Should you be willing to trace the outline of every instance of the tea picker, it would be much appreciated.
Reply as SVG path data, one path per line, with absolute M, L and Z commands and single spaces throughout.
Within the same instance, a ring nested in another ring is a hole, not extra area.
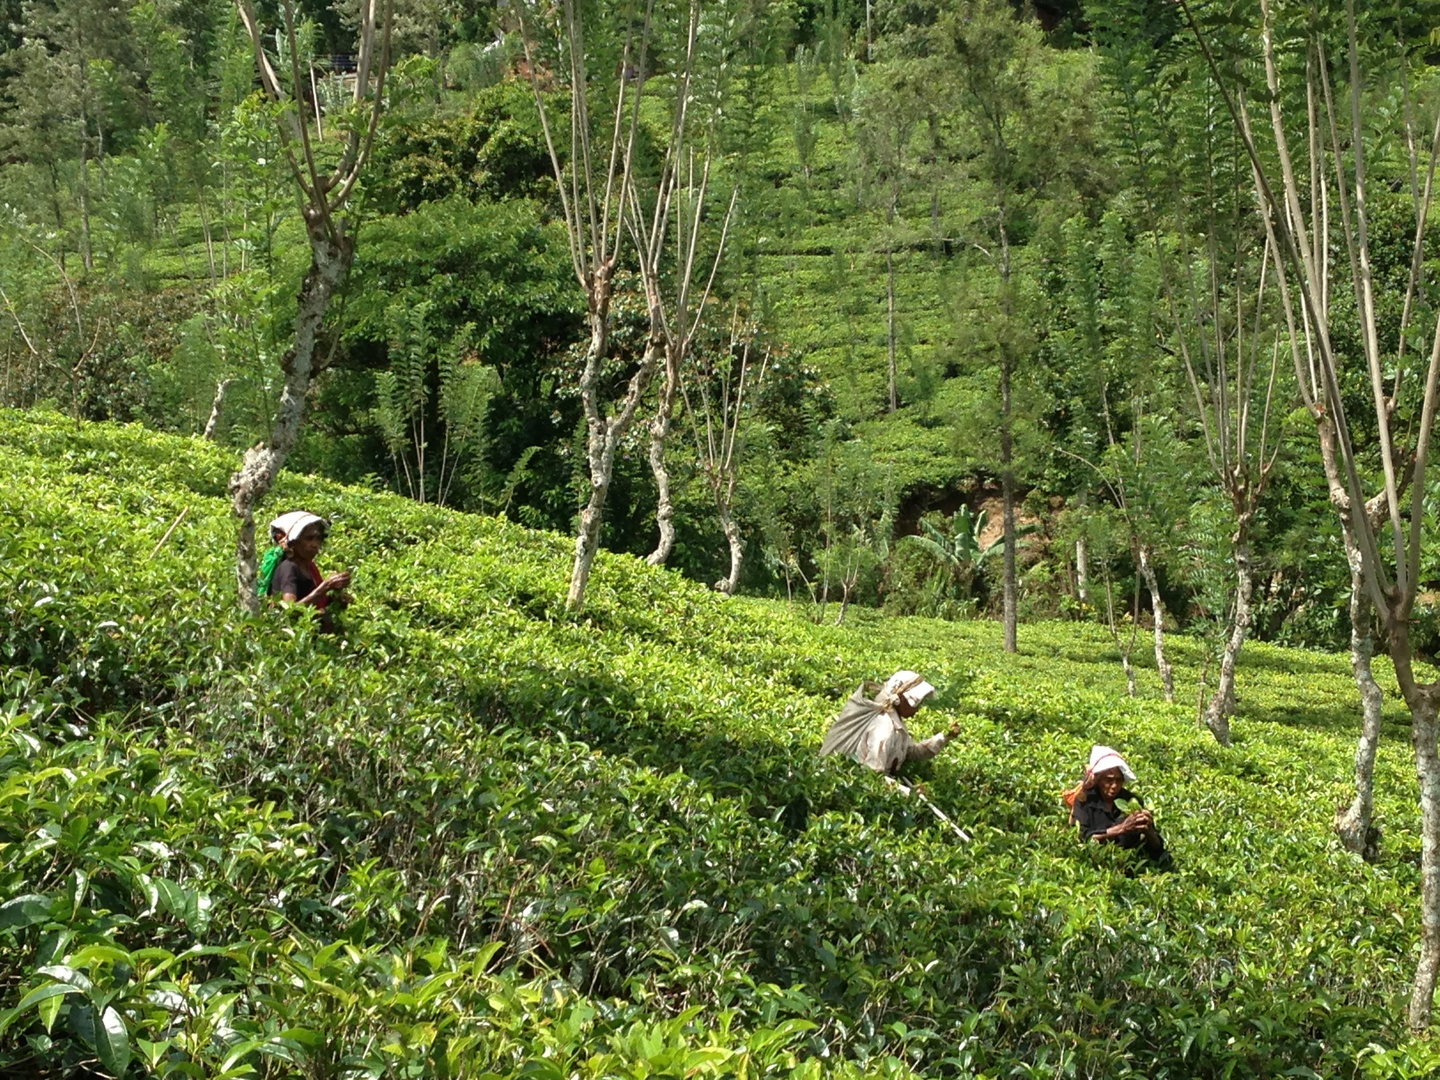
M 1100 843 L 1112 843 L 1124 848 L 1141 849 L 1153 862 L 1169 866 L 1171 857 L 1154 823 L 1153 814 L 1126 784 L 1135 780 L 1135 773 L 1123 757 L 1110 746 L 1093 745 L 1084 776 L 1079 784 L 1064 793 L 1062 797 L 1070 812 L 1070 823 L 1077 826 L 1082 840 Z
M 914 716 L 926 698 L 935 693 L 935 687 L 914 671 L 902 670 L 892 675 L 876 693 L 874 684 L 863 683 L 852 695 L 830 728 L 820 750 L 822 756 L 841 753 L 884 775 L 886 781 L 906 795 L 913 793 L 962 839 L 968 841 L 970 837 L 957 826 L 916 787 L 906 787 L 896 777 L 904 763 L 932 759 L 958 734 L 958 724 L 919 742 L 912 737 L 905 722 Z
M 277 518 L 272 524 L 272 533 L 282 533 L 283 555 L 273 567 L 267 586 L 268 595 L 288 603 L 311 607 L 317 613 L 322 631 L 332 634 L 336 629 L 331 608 L 343 608 L 351 600 L 345 589 L 352 579 L 349 570 L 322 576 L 314 560 L 323 546 L 328 530 L 328 522 L 313 513 L 298 511 Z

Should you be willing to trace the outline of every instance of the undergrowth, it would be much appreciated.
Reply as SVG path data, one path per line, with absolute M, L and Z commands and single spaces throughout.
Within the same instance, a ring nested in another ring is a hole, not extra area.
M 1105 632 L 1079 623 L 1023 627 L 1019 657 L 1003 654 L 996 626 L 858 615 L 849 628 L 816 627 L 776 603 L 725 598 L 633 559 L 601 554 L 583 616 L 564 612 L 569 540 L 300 476 L 285 476 L 272 506 L 303 506 L 335 521 L 324 564 L 355 566 L 357 600 L 338 639 L 320 637 L 301 610 L 240 617 L 233 598 L 233 527 L 224 493 L 233 458 L 205 443 L 45 415 L 1 413 L 0 700 L 0 1069 L 40 1075 L 730 1077 L 907 1074 L 966 1077 L 1429 1076 L 1440 1064 L 1428 1044 L 1403 1042 L 1403 998 L 1414 959 L 1418 879 L 1412 772 L 1401 713 L 1390 710 L 1377 778 L 1385 857 L 1369 866 L 1343 853 L 1329 829 L 1349 776 L 1357 709 L 1342 657 L 1254 646 L 1243 657 L 1234 747 L 1222 748 L 1195 725 L 1193 705 L 1165 705 L 1152 670 L 1132 702 Z M 916 722 L 926 735 L 956 718 L 963 736 L 921 776 L 930 797 L 973 836 L 962 844 L 927 808 L 854 765 L 815 757 L 826 723 L 856 684 L 903 666 L 922 670 L 942 691 Z M 1074 841 L 1057 800 L 1096 741 L 1120 746 L 1136 767 L 1178 867 L 1161 874 Z M 1182 676 L 1194 678 L 1200 649 L 1174 642 Z

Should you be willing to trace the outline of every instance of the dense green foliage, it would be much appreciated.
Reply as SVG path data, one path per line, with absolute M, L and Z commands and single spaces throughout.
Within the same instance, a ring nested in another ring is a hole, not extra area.
M 1245 166 L 1218 115 L 1214 86 L 1171 9 L 1142 0 L 1044 6 L 1038 25 L 989 0 L 716 2 L 702 38 L 716 155 L 710 226 L 737 184 L 737 213 L 698 363 L 716 364 L 735 315 L 745 312 L 772 362 L 747 411 L 735 512 L 746 547 L 744 589 L 756 593 L 839 593 L 833 569 L 860 564 L 851 592 L 901 613 L 993 614 L 1000 600 L 998 558 L 957 598 L 944 561 L 892 540 L 931 525 L 953 534 L 957 510 L 998 515 L 996 356 L 1014 368 L 1014 474 L 1037 532 L 1020 550 L 1019 612 L 1038 619 L 1085 610 L 1072 542 L 1088 528 L 1077 508 L 1115 502 L 1094 466 L 1132 445 L 1146 418 L 1170 437 L 1178 505 L 1135 507 L 1138 517 L 1166 517 L 1151 554 L 1172 622 L 1195 631 L 1222 630 L 1234 588 L 1229 553 L 1208 534 L 1233 530 L 1181 364 L 1167 287 L 1208 232 L 1242 252 L 1258 235 Z M 307 253 L 273 112 L 254 93 L 254 52 L 231 2 L 103 4 L 90 0 L 40 0 L 14 12 L 0 47 L 0 288 L 0 401 L 198 433 L 224 380 L 215 438 L 236 449 L 262 438 L 273 410 Z M 403 0 L 387 111 L 362 188 L 356 267 L 332 312 L 296 466 L 564 532 L 585 484 L 576 384 L 584 302 L 565 257 L 557 192 L 513 22 L 472 0 Z M 1335 647 L 1344 642 L 1347 578 L 1307 424 L 1292 416 L 1252 527 L 1258 638 Z M 1405 150 L 1389 131 L 1372 153 L 1371 234 L 1384 337 L 1397 333 L 1413 228 Z M 706 583 L 723 573 L 727 554 L 680 406 L 670 452 L 680 534 L 671 565 Z M 620 450 L 601 539 L 612 551 L 650 551 L 656 494 L 638 432 Z M 320 0 L 302 4 L 300 47 L 324 109 L 337 110 L 353 18 Z M 617 300 L 613 382 L 623 381 L 645 333 L 637 282 L 628 277 Z M 1356 415 L 1368 406 L 1349 284 L 1337 274 L 1334 301 Z M 838 449 L 885 498 L 837 507 L 819 496 Z M 999 105 L 1015 168 L 997 172 L 976 114 Z M 1372 93 L 1376 117 L 1396 118 L 1406 93 L 1398 69 L 1382 65 Z M 1128 596 L 1136 577 L 1124 536 L 1095 569 Z M 1422 26 L 1369 26 L 1422 56 Z M 1421 290 L 1410 330 L 1419 356 L 1432 305 Z M 835 556 L 837 520 L 865 522 L 844 539 L 861 558 Z M 1245 48 L 1238 26 L 1206 21 L 1226 49 Z M 646 163 L 666 137 L 653 123 L 642 131 Z M 961 31 L 974 18 L 994 20 L 977 45 Z M 423 311 L 422 324 L 397 333 L 397 311 Z M 1430 78 L 1417 60 L 1411 92 L 1423 101 Z M 888 368 L 893 351 L 897 409 L 888 410 Z M 1282 364 L 1279 414 L 1294 403 Z M 1011 268 L 996 257 L 1003 215 Z M 670 92 L 662 72 L 651 101 Z
M 1089 467 L 1135 425 L 1136 371 L 1144 371 L 1145 414 L 1165 419 L 1197 462 L 1199 434 L 1150 252 L 1150 228 L 1179 237 L 1186 227 L 1145 210 L 1147 174 L 1133 159 L 1134 111 L 1146 113 L 1145 146 L 1173 142 L 1172 130 L 1199 131 L 1205 89 L 1152 4 L 1096 4 L 1086 20 L 1047 6 L 1042 28 L 991 2 L 717 1 L 706 21 L 701 55 L 715 154 L 707 228 L 715 228 L 733 185 L 740 198 L 696 364 L 716 365 L 740 315 L 771 362 L 747 409 L 734 514 L 744 539 L 746 591 L 853 596 L 898 611 L 991 614 L 999 603 L 997 558 L 965 600 L 946 596 L 946 564 L 890 541 L 966 509 L 998 521 L 998 474 L 1012 472 L 1040 529 L 1020 554 L 1020 613 L 1042 619 L 1075 610 L 1079 596 L 1065 508 L 1110 496 Z M 186 434 L 204 430 L 219 383 L 229 380 L 213 434 L 223 445 L 247 447 L 267 433 L 308 254 L 274 113 L 253 91 L 254 51 L 229 0 L 108 6 L 91 0 L 36 0 L 0 47 L 0 190 L 2 404 L 49 403 L 84 418 L 134 420 Z M 566 258 L 559 199 L 513 21 L 471 0 L 403 0 L 386 114 L 361 189 L 355 269 L 331 312 L 296 466 L 558 531 L 569 529 L 585 481 L 576 386 L 585 303 Z M 1305 535 L 1336 532 L 1312 473 L 1287 451 L 1256 526 L 1262 638 L 1337 645 L 1343 638 L 1343 564 L 1305 558 Z M 1190 462 L 1180 541 L 1153 553 L 1173 621 L 1188 627 L 1223 618 L 1222 565 L 1203 565 L 1189 522 L 1215 519 L 1215 478 Z M 671 565 L 706 583 L 724 574 L 728 557 L 681 404 L 670 451 L 679 534 Z M 621 448 L 607 500 L 604 545 L 638 554 L 654 547 L 656 491 L 638 430 Z M 337 5 L 302 3 L 299 46 L 324 110 L 337 111 L 353 18 Z M 617 295 L 611 383 L 621 384 L 644 345 L 645 319 L 637 279 L 627 275 Z M 1408 267 L 1406 206 L 1377 198 L 1378 274 L 1392 282 Z M 838 451 L 883 498 L 840 506 L 820 495 Z M 1015 460 L 1002 471 L 996 440 L 999 362 L 1013 370 Z M 988 145 L 982 113 L 1000 105 L 1007 146 Z M 1124 544 L 1108 565 L 1123 594 L 1134 577 Z M 658 121 L 641 130 L 645 168 L 666 139 Z M 422 308 L 422 324 L 398 333 L 393 316 Z M 653 104 L 671 91 L 664 72 L 649 90 Z M 1076 47 L 1092 21 L 1100 50 Z M 1190 87 L 1197 102 L 1154 85 Z
M 355 565 L 358 600 L 339 639 L 320 638 L 302 612 L 234 613 L 225 484 L 232 456 L 200 441 L 13 411 L 0 415 L 0 652 L 5 664 L 0 783 L 0 1066 L 35 1073 L 365 1076 L 734 1076 L 905 1073 L 962 1076 L 1426 1076 L 1440 1065 L 1428 1044 L 1402 1044 L 1399 1011 L 1415 930 L 1416 855 L 1402 726 L 1387 722 L 1376 787 L 1386 853 L 1374 866 L 1342 853 L 1329 828 L 1350 772 L 1354 693 L 1341 658 L 1257 645 L 1240 677 L 1236 745 L 1222 749 L 1142 671 L 1142 697 L 1128 701 L 1109 638 L 1081 624 L 1038 625 L 1008 658 L 992 624 L 864 617 L 851 628 L 818 627 L 773 601 L 729 600 L 624 556 L 601 556 L 585 616 L 564 615 L 565 538 L 290 474 L 276 497 L 335 519 L 324 565 Z M 827 721 L 855 683 L 902 665 L 924 670 L 942 689 L 922 724 L 961 720 L 962 736 L 929 772 L 925 790 L 975 837 L 963 845 L 923 808 L 854 765 L 813 756 Z M 1092 740 L 1124 748 L 1176 856 L 1177 870 L 1159 874 L 1073 840 L 1056 794 L 1077 776 Z M 1190 671 L 1204 650 L 1183 638 L 1172 649 Z
M 255 41 L 232 0 L 0 0 L 0 409 L 0 500 L 13 527 L 0 540 L 0 1068 L 68 1075 L 797 1075 L 1108 1076 L 1435 1075 L 1440 1057 L 1403 1037 L 1400 1002 L 1420 931 L 1413 896 L 1440 912 L 1440 817 L 1417 838 L 1392 668 L 1376 792 L 1383 854 L 1362 865 L 1331 839 L 1332 810 L 1350 797 L 1355 688 L 1333 656 L 1253 644 L 1337 648 L 1376 618 L 1357 606 L 1316 438 L 1341 416 L 1357 492 L 1386 473 L 1397 538 L 1412 514 L 1415 573 L 1379 621 L 1400 673 L 1440 652 L 1440 499 L 1416 439 L 1440 274 L 1423 220 L 1421 132 L 1439 129 L 1429 3 L 1400 14 L 1307 2 L 1260 6 L 1120 0 L 1032 7 L 1004 0 L 706 0 L 705 4 L 578 0 L 586 26 L 549 24 L 567 5 L 395 0 L 379 118 L 357 187 L 334 186 L 356 254 L 314 248 L 315 170 L 326 171 L 362 121 L 351 104 L 357 13 L 342 0 L 259 4 Z M 257 439 L 289 456 L 267 507 L 303 503 L 338 522 L 325 563 L 355 565 L 360 602 L 330 639 L 301 611 L 236 614 L 227 477 Z M 927 719 L 963 721 L 961 743 L 923 775 L 930 794 L 976 837 L 963 845 L 913 797 L 813 752 L 830 714 L 858 680 L 916 666 L 944 687 Z M 1055 803 L 1094 740 L 1131 754 L 1178 858 L 1169 875 L 1075 844 Z M 1284 216 L 1315 219 L 1324 280 L 1303 334 L 1260 177 L 1293 151 L 1302 181 Z M 566 208 L 631 114 L 613 263 L 587 278 L 584 229 Z M 601 559 L 588 595 L 563 602 L 578 510 L 594 491 Z M 663 256 L 638 250 L 670 166 L 687 176 Z M 673 577 L 625 556 L 647 553 L 674 508 Z M 634 421 L 597 457 L 606 412 L 630 388 Z M 584 36 L 586 91 L 572 97 L 566 43 Z M 1431 1023 L 1422 957 L 1410 1030 Z M 669 333 L 695 301 L 699 330 L 678 349 Z M 1356 120 L 1306 132 L 1333 99 Z M 1420 775 L 1440 782 L 1419 711 Z M 1004 612 L 1007 655 L 979 619 Z M 682 285 L 693 249 L 707 300 Z M 1337 364 L 1319 392 L 1314 342 Z M 257 91 L 256 50 L 281 69 Z M 577 133 L 586 125 L 599 150 L 582 166 Z M 1246 147 L 1240 108 L 1265 137 Z

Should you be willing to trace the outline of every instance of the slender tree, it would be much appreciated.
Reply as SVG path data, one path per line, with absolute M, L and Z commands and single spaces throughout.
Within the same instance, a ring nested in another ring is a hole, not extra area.
M 641 101 L 656 62 L 651 52 L 657 19 L 656 0 L 601 5 L 599 25 L 612 19 L 622 27 L 616 42 L 588 32 L 582 0 L 564 0 L 556 6 L 524 0 L 516 5 L 528 71 L 562 205 L 574 273 L 587 299 L 588 338 L 578 381 L 586 428 L 586 460 L 589 494 L 580 512 L 567 605 L 573 612 L 581 609 L 595 556 L 616 453 L 635 420 L 648 387 L 666 351 L 665 318 L 655 275 L 681 164 L 687 92 L 673 95 L 667 159 L 642 193 L 636 173 L 637 144 L 641 134 Z M 607 410 L 603 396 L 607 382 L 614 277 L 626 232 L 639 242 L 651 329 L 640 362 L 626 380 L 624 395 Z M 691 2 L 682 21 L 687 28 L 677 65 L 687 79 L 700 17 L 698 3 Z M 546 84 L 553 79 L 565 87 L 569 98 L 568 142 L 552 116 L 554 106 Z M 642 205 L 654 215 L 647 223 Z
M 750 327 L 741 326 L 737 309 L 728 345 L 718 363 L 695 357 L 690 377 L 680 382 L 699 470 L 711 493 L 723 534 L 726 538 L 730 559 L 728 575 L 714 583 L 717 590 L 731 596 L 737 590 L 744 557 L 744 542 L 733 512 L 740 476 L 743 435 L 749 401 L 763 384 L 770 357 L 768 348 L 762 353 L 758 371 L 752 371 L 755 336 Z
M 674 130 L 656 186 L 656 201 L 648 216 L 637 204 L 631 218 L 650 323 L 648 349 L 663 353 L 664 375 L 650 427 L 650 463 L 657 487 L 658 544 L 646 559 L 650 565 L 664 565 L 675 543 L 674 510 L 666 453 L 677 397 L 686 364 L 720 268 L 739 191 L 735 189 L 721 224 L 707 276 L 697 295 L 695 276 L 704 239 L 702 229 L 711 171 L 710 143 L 697 152 L 686 147 L 685 114 L 688 110 L 683 101 L 676 104 Z M 689 98 L 700 5 L 692 3 L 687 65 L 676 91 L 678 96 Z M 675 217 L 673 249 L 664 242 L 672 211 Z M 672 252 L 675 263 L 672 274 L 664 274 L 661 267 Z M 666 287 L 667 276 L 674 283 L 671 290 Z
M 86 272 L 95 270 L 95 167 L 102 166 L 122 113 L 136 111 L 137 59 L 134 37 L 124 6 L 102 0 L 37 0 L 22 6 L 21 43 L 14 62 L 19 74 L 8 82 L 0 112 L 0 153 L 8 150 L 30 161 L 48 180 L 56 227 L 64 228 L 68 214 L 60 189 L 68 185 L 78 217 L 77 247 Z
M 1152 482 L 1155 473 L 1170 475 L 1168 455 L 1154 452 L 1164 448 L 1164 437 L 1156 432 L 1151 411 L 1164 396 L 1163 380 L 1157 376 L 1164 368 L 1155 322 L 1160 271 L 1148 237 L 1132 239 L 1122 214 L 1107 212 L 1096 230 L 1082 214 L 1072 218 L 1061 228 L 1065 246 L 1062 315 L 1068 325 L 1050 335 L 1052 352 L 1075 384 L 1073 412 L 1100 423 L 1080 423 L 1071 438 L 1077 449 L 1057 445 L 1063 455 L 1076 458 L 1096 472 L 1126 524 L 1132 558 L 1150 599 L 1154 653 L 1166 700 L 1174 701 L 1173 671 L 1164 648 L 1165 611 L 1155 567 L 1156 555 L 1176 523 L 1165 482 Z M 1076 538 L 1076 566 L 1083 602 L 1088 603 L 1088 529 L 1081 529 Z M 1081 517 L 1087 513 L 1082 480 Z
M 1408 1009 L 1408 1025 L 1418 1034 L 1430 1029 L 1440 955 L 1440 682 L 1424 682 L 1415 670 L 1410 622 L 1420 585 L 1428 452 L 1440 397 L 1440 321 L 1436 321 L 1424 381 L 1416 381 L 1419 365 L 1406 356 L 1407 331 L 1422 289 L 1426 229 L 1440 144 L 1437 121 L 1423 169 L 1419 152 L 1409 153 L 1409 183 L 1415 216 L 1411 266 L 1399 334 L 1383 335 L 1378 305 L 1371 229 L 1369 160 L 1385 139 L 1401 146 L 1417 146 L 1409 107 L 1386 126 L 1366 117 L 1366 77 L 1375 67 L 1414 63 L 1405 41 L 1378 55 L 1370 51 L 1391 29 L 1367 24 L 1363 38 L 1354 3 L 1305 5 L 1279 26 L 1270 0 L 1260 0 L 1260 24 L 1252 29 L 1264 67 L 1268 123 L 1253 124 L 1245 97 L 1216 57 L 1210 28 L 1203 29 L 1184 0 L 1180 8 L 1216 81 L 1225 91 L 1225 107 L 1250 159 L 1256 197 L 1264 210 L 1278 288 L 1287 316 L 1298 385 L 1316 424 L 1323 456 L 1334 455 L 1325 481 L 1353 544 L 1352 562 L 1385 632 L 1400 691 L 1411 713 L 1421 813 L 1421 949 Z M 1365 420 L 1374 425 L 1380 476 L 1368 496 L 1366 463 L 1360 457 L 1342 385 L 1341 334 L 1329 296 L 1331 233 L 1338 215 L 1370 401 Z M 1275 42 L 1278 34 L 1304 42 L 1303 68 L 1283 70 Z M 1357 754 L 1357 797 L 1369 790 L 1364 757 L 1375 741 L 1366 731 Z
M 996 378 L 998 466 L 1003 506 L 1003 608 L 1005 648 L 1013 653 L 1017 646 L 1016 502 L 1017 498 L 1017 384 L 1034 351 L 1034 337 L 1027 329 L 1018 233 L 1037 200 L 1063 177 L 1074 155 L 1082 154 L 1089 117 L 1082 104 L 1078 113 L 1073 85 L 1061 92 L 1048 67 L 1054 60 L 1043 56 L 1039 29 L 1001 0 L 966 0 L 937 23 L 931 75 L 950 96 L 961 129 L 962 157 L 968 161 L 974 201 L 980 209 L 969 230 L 969 242 L 991 267 L 997 282 L 991 313 L 991 353 Z M 1082 85 L 1090 74 L 1085 60 L 1076 60 L 1073 81 Z
M 1112 41 L 1104 68 L 1119 92 L 1118 126 L 1158 264 L 1169 349 L 1176 359 L 1211 471 L 1230 508 L 1232 523 L 1229 548 L 1234 580 L 1215 689 L 1202 704 L 1201 717 L 1220 743 L 1229 743 L 1236 668 L 1253 616 L 1253 539 L 1259 510 L 1278 457 L 1281 413 L 1286 390 L 1280 379 L 1286 331 L 1270 266 L 1273 251 L 1255 212 L 1250 170 L 1239 136 L 1216 120 L 1224 116 L 1223 96 L 1209 71 L 1178 64 L 1163 82 L 1174 89 L 1164 95 L 1154 88 L 1165 66 L 1149 42 L 1137 49 L 1110 26 L 1115 13 L 1101 10 L 1102 38 Z M 1129 35 L 1144 38 L 1150 31 L 1130 26 Z M 1166 147 L 1163 161 L 1154 148 Z
M 1215 690 L 1204 708 L 1203 721 L 1221 745 L 1229 745 L 1237 662 L 1251 627 L 1254 579 L 1252 542 L 1258 515 L 1280 448 L 1276 395 L 1284 335 L 1274 323 L 1274 298 L 1270 292 L 1270 241 L 1257 242 L 1243 207 L 1243 180 L 1233 161 L 1234 146 L 1217 145 L 1207 132 L 1201 135 L 1200 159 L 1204 176 L 1202 240 L 1193 245 L 1183 194 L 1176 198 L 1176 254 L 1172 273 L 1164 276 L 1167 303 L 1173 323 L 1172 339 L 1190 388 L 1210 467 L 1231 508 L 1235 528 L 1229 540 L 1235 585 Z
M 300 287 L 293 343 L 280 361 L 285 381 L 267 439 L 246 452 L 241 466 L 229 481 L 233 510 L 239 521 L 236 554 L 237 578 L 240 602 L 248 610 L 257 611 L 255 511 L 273 485 L 300 433 L 307 393 L 316 369 L 316 356 L 330 303 L 349 271 L 355 252 L 353 216 L 346 212 L 368 158 L 383 107 L 386 70 L 389 65 L 390 17 L 389 0 L 362 0 L 353 101 L 355 109 L 334 165 L 326 168 L 310 109 L 296 107 L 304 81 L 294 5 L 283 0 L 280 11 L 289 70 L 282 75 L 265 50 L 265 32 L 249 0 L 237 0 L 238 10 L 252 42 L 262 90 L 276 108 L 278 130 L 300 203 L 312 261 Z
M 912 147 L 916 131 L 927 131 L 937 103 L 923 76 L 923 63 L 901 60 L 872 70 L 860 85 L 856 132 L 860 168 L 857 174 L 860 189 L 858 201 L 879 217 L 878 237 L 885 264 L 887 387 L 887 409 L 891 414 L 899 410 L 898 361 L 897 255 L 903 253 L 908 231 L 904 215 L 905 196 L 913 176 L 922 172 L 920 156 L 927 147 Z

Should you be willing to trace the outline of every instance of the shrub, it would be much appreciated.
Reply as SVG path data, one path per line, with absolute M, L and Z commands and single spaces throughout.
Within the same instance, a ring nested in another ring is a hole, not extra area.
M 0 779 L 0 1063 L 13 1070 L 154 1074 L 763 1076 L 918 1072 L 959 1076 L 1221 1076 L 1426 1074 L 1434 1055 L 1404 1040 L 1394 1001 L 1408 981 L 1418 883 L 1403 729 L 1391 715 L 1376 779 L 1387 857 L 1372 867 L 1346 856 L 1329 832 L 1350 768 L 1353 691 L 1340 658 L 1258 645 L 1245 656 L 1234 747 L 1218 748 L 1142 669 L 1142 698 L 1124 700 L 1113 647 L 1099 628 L 1065 623 L 1024 627 L 1020 656 L 1000 653 L 997 626 L 855 614 L 851 628 L 817 627 L 773 602 L 718 596 L 629 557 L 601 555 L 584 616 L 564 613 L 568 539 L 288 474 L 275 498 L 336 521 L 323 563 L 355 565 L 358 602 L 333 640 L 294 608 L 242 619 L 232 602 L 232 527 L 223 490 L 233 459 L 203 442 L 50 416 L 1 413 L 0 655 L 5 662 Z M 962 845 L 923 806 L 854 766 L 813 755 L 829 719 L 856 682 L 914 666 L 942 688 L 916 726 L 962 721 L 962 738 L 923 775 L 929 796 L 974 836 Z M 1124 747 L 1177 858 L 1177 873 L 1146 873 L 1114 851 L 1077 846 L 1055 797 L 1077 775 L 1092 740 Z M 1202 645 L 1180 637 L 1171 646 L 1183 678 L 1202 663 Z

